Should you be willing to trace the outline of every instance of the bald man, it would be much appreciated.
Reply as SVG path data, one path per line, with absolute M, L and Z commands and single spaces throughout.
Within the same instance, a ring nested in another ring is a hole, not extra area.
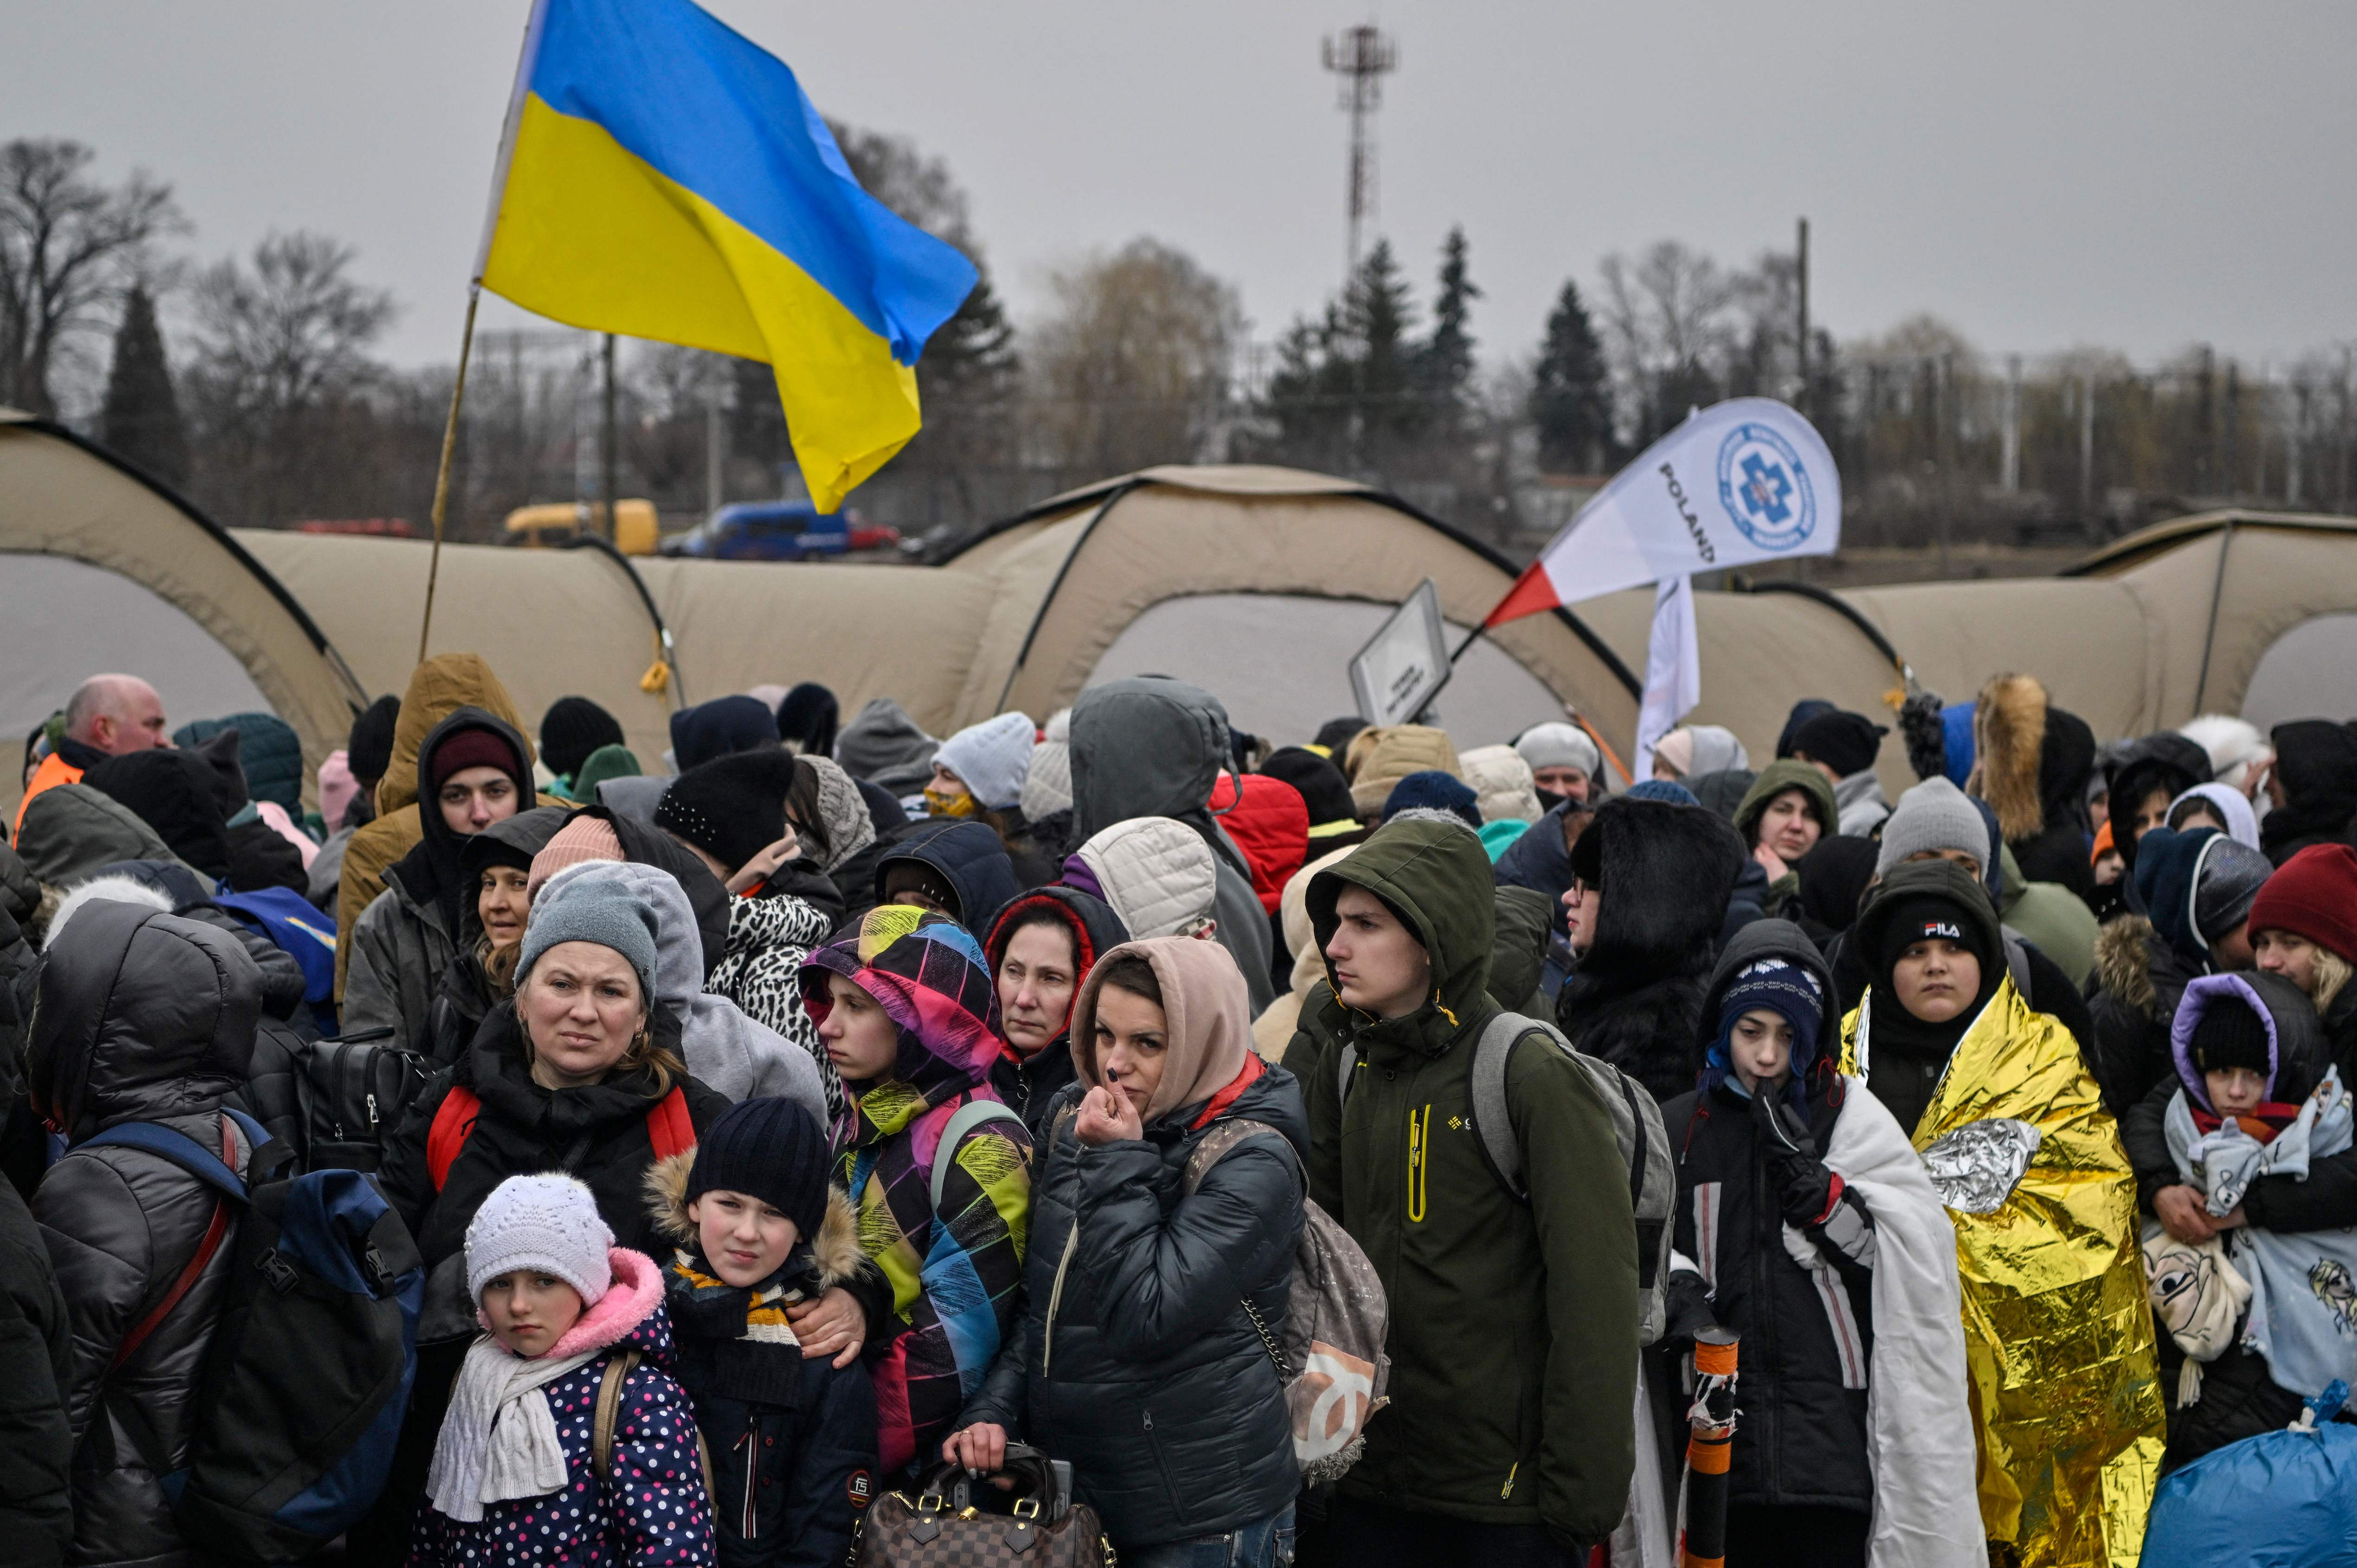
M 91 676 L 81 684 L 68 702 L 64 732 L 52 754 L 43 759 L 26 787 L 25 804 L 49 787 L 79 781 L 87 770 L 107 757 L 170 746 L 165 711 L 160 696 L 147 682 L 128 674 L 110 673 Z M 24 808 L 20 803 L 16 824 L 21 827 Z

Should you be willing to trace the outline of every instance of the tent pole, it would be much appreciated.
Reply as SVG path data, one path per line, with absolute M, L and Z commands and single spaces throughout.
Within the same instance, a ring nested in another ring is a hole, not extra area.
M 431 514 L 433 539 L 417 662 L 422 664 L 426 658 L 440 553 L 444 538 L 447 491 L 481 286 L 479 279 L 470 282 L 457 370 L 442 443 Z

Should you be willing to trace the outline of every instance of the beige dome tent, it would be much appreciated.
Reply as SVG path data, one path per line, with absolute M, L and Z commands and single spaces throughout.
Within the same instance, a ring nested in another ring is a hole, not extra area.
M 1513 571 L 1490 550 L 1380 491 L 1349 481 L 1265 467 L 1154 468 L 1054 499 L 982 534 L 943 564 L 716 563 L 477 546 L 445 547 L 431 648 L 486 656 L 529 719 L 568 693 L 605 704 L 651 766 L 666 746 L 672 708 L 765 682 L 817 680 L 839 694 L 846 718 L 871 696 L 892 694 L 936 735 L 1011 707 L 1043 718 L 1092 681 L 1156 671 L 1206 684 L 1247 730 L 1295 740 L 1351 706 L 1346 663 L 1393 606 L 1428 575 L 1460 638 L 1507 592 Z M 1804 587 L 1698 594 L 1706 721 L 1729 725 L 1764 758 L 1792 702 L 1809 695 L 1878 713 L 1903 660 L 1926 687 L 1962 702 L 2000 669 L 2032 670 L 2104 736 L 2179 724 L 2200 709 L 2234 712 L 2292 649 L 2307 662 L 2270 689 L 2315 691 L 2315 671 L 2357 668 L 2357 642 L 2333 640 L 2357 623 L 2357 521 L 2330 518 L 2218 512 L 2146 530 L 2058 579 L 1885 587 L 1835 595 Z M 177 498 L 59 426 L 14 415 L 0 424 L 0 597 L 12 658 L 0 663 L 0 738 L 13 746 L 87 672 L 125 667 L 156 680 L 176 722 L 263 702 L 296 724 L 313 763 L 342 740 L 355 702 L 403 687 L 416 655 L 429 548 L 417 541 L 218 529 Z M 1473 642 L 1437 703 L 1442 720 L 1469 744 L 1500 738 L 1572 703 L 1624 749 L 1633 728 L 1652 596 L 1637 592 L 1510 624 Z M 675 675 L 656 691 L 641 681 L 661 654 Z M 1908 781 L 1899 746 L 1882 759 L 1890 784 Z
M 59 424 L 0 408 L 0 621 L 7 657 L 0 660 L 0 800 L 13 819 L 26 736 L 59 707 L 86 675 L 113 670 L 142 674 L 156 686 L 172 723 L 267 707 L 287 720 L 302 736 L 308 772 L 344 739 L 364 693 L 302 605 L 232 537 L 169 490 Z

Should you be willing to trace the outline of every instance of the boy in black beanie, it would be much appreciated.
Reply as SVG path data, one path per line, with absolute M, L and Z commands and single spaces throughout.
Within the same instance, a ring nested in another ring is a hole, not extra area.
M 837 1358 L 804 1353 L 786 1309 L 852 1282 L 864 1264 L 853 1207 L 828 1185 L 828 1139 L 806 1109 L 780 1098 L 757 1098 L 737 1103 L 704 1132 L 699 1146 L 659 1162 L 647 1179 L 651 1209 L 680 1246 L 665 1273 L 665 1304 L 675 1334 L 678 1379 L 690 1393 L 711 1456 L 716 1541 L 723 1568 L 814 1567 L 847 1562 L 856 1524 L 871 1498 L 877 1448 L 875 1395 L 856 1344 Z

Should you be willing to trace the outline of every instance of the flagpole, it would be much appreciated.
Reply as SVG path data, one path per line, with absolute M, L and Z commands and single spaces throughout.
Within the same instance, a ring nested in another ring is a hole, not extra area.
M 470 283 L 456 380 L 446 423 L 432 506 L 433 539 L 417 662 L 421 664 L 426 660 L 440 553 L 444 537 L 448 487 L 481 287 L 479 277 Z

